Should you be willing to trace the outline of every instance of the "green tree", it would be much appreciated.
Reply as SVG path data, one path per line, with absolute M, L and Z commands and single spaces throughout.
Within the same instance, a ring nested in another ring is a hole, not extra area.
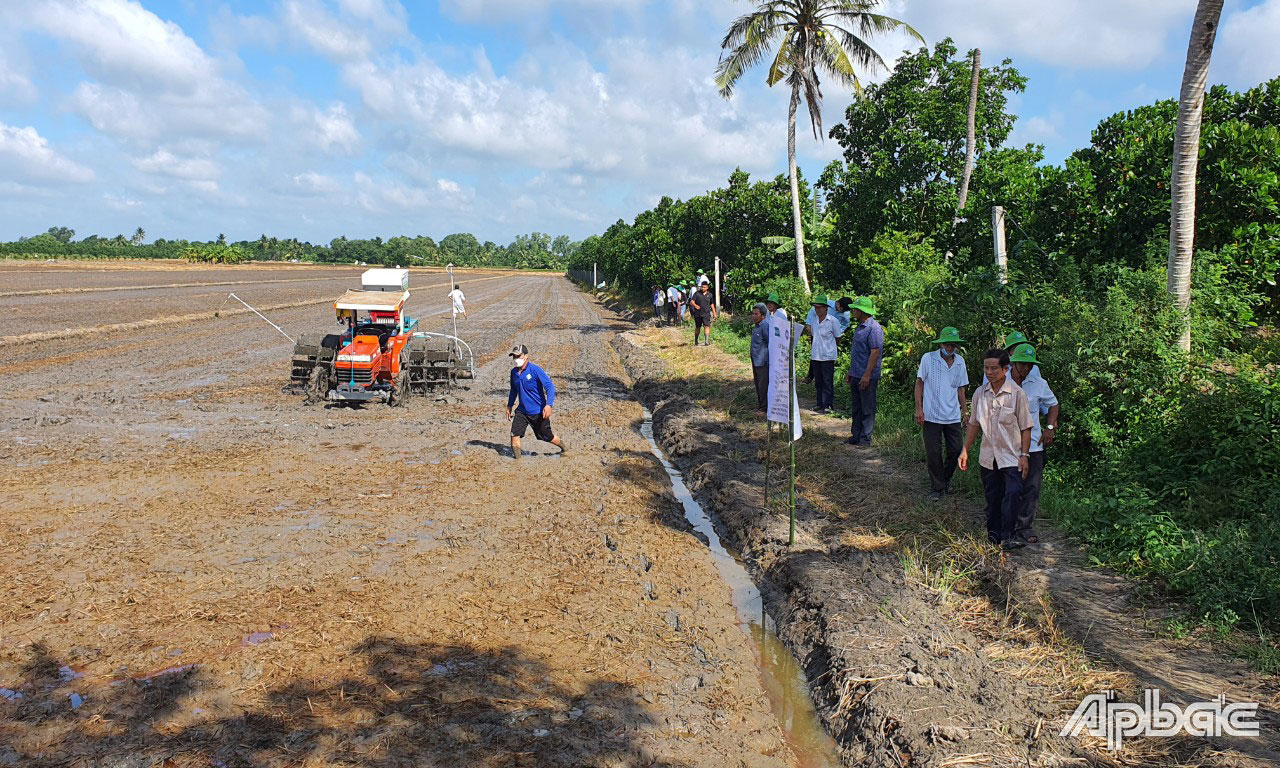
M 140 245 L 145 241 L 146 235 L 145 230 L 139 225 L 130 241 L 131 244 L 135 246 Z
M 75 231 L 67 227 L 57 226 L 59 227 L 50 227 L 47 231 L 48 234 L 61 243 L 69 243 L 75 237 Z
M 765 57 L 774 43 L 779 43 L 765 82 L 771 87 L 784 79 L 791 90 L 788 112 L 788 153 L 795 249 L 798 275 L 808 292 L 810 286 L 805 260 L 802 216 L 795 147 L 796 113 L 802 97 L 807 105 L 815 139 L 821 132 L 821 94 L 818 71 L 861 94 L 862 89 L 857 72 L 858 68 L 875 71 L 886 65 L 867 38 L 902 29 L 923 43 L 923 37 L 906 23 L 874 12 L 881 0 L 770 0 L 733 22 L 721 43 L 722 53 L 716 72 L 716 84 L 725 98 L 729 98 L 737 82 L 745 72 Z

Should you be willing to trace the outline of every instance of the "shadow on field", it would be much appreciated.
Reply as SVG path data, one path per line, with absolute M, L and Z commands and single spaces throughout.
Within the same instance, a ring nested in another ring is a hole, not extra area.
M 75 684 L 44 647 L 34 646 L 21 683 L 0 699 L 0 742 L 15 746 L 0 748 L 5 765 L 217 766 L 235 768 L 290 764 L 355 764 L 378 767 L 429 765 L 487 766 L 492 765 L 565 766 L 631 764 L 672 765 L 653 761 L 637 744 L 636 735 L 655 726 L 651 716 L 640 708 L 638 691 L 624 683 L 600 679 L 580 690 L 567 690 L 550 681 L 551 669 L 511 647 L 487 652 L 466 645 L 448 646 L 410 643 L 374 635 L 349 651 L 363 661 L 364 674 L 297 680 L 266 690 L 260 705 L 231 716 L 191 720 L 192 704 L 221 682 L 197 666 L 93 688 Z M 77 711 L 67 703 L 73 688 L 85 697 Z

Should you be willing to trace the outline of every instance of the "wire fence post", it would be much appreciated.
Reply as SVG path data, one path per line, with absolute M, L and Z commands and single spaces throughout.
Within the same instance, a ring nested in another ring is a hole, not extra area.
M 1005 209 L 1000 206 L 993 206 L 992 211 L 992 219 L 995 255 L 995 261 L 997 269 L 999 284 L 1004 285 L 1008 283 L 1007 251 L 1006 246 L 1005 219 Z

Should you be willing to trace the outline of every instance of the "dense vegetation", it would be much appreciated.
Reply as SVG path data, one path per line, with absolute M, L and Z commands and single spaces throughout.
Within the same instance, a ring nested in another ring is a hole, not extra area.
M 1009 61 L 983 70 L 977 118 L 977 162 L 967 209 L 957 216 L 957 194 L 963 167 L 970 67 L 948 40 L 900 60 L 890 79 L 867 90 L 829 134 L 844 152 L 805 193 L 806 244 L 815 292 L 875 296 L 887 335 L 885 399 L 908 399 L 916 362 L 942 325 L 957 325 L 966 337 L 971 381 L 980 381 L 979 353 L 1015 328 L 1027 332 L 1040 351 L 1046 377 L 1062 399 L 1062 433 L 1052 450 L 1051 475 L 1058 483 L 1049 509 L 1063 526 L 1092 544 L 1097 558 L 1153 581 L 1202 621 L 1224 629 L 1242 623 L 1263 633 L 1280 629 L 1280 445 L 1280 291 L 1280 78 L 1241 94 L 1217 86 L 1208 95 L 1202 139 L 1192 306 L 1194 343 L 1190 359 L 1176 347 L 1179 325 L 1166 290 L 1170 162 L 1177 103 L 1166 100 L 1109 117 L 1099 124 L 1089 144 L 1059 165 L 1044 164 L 1041 148 L 1004 146 L 1015 121 L 1006 101 L 1027 83 Z M 726 187 L 684 201 L 662 200 L 658 206 L 583 242 L 570 263 L 588 270 L 595 261 L 608 279 L 640 299 L 651 285 L 689 277 L 722 258 L 728 298 L 742 306 L 778 289 L 795 316 L 807 305 L 792 256 L 761 239 L 789 234 L 792 223 L 786 178 L 753 183 L 736 171 Z M 1009 210 L 1009 281 L 1002 286 L 993 270 L 991 208 L 997 204 Z
M 74 229 L 58 226 L 38 235 L 0 244 L 0 257 L 35 259 L 57 258 L 106 259 L 177 259 L 213 263 L 236 263 L 247 260 L 280 261 L 416 266 L 441 266 L 450 263 L 463 267 L 509 267 L 529 269 L 564 269 L 577 246 L 568 236 L 553 237 L 539 232 L 518 236 L 505 247 L 488 241 L 481 243 L 470 232 L 446 235 L 439 243 L 427 236 L 360 239 L 336 238 L 327 245 L 315 245 L 295 239 L 280 239 L 263 234 L 258 240 L 228 243 L 224 234 L 209 242 L 158 239 L 149 244 L 144 243 L 145 234 L 140 227 L 132 238 L 90 236 L 76 241 Z

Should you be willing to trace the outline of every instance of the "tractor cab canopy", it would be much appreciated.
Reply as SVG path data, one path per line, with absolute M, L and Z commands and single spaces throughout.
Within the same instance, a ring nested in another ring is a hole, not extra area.
M 373 324 L 389 326 L 396 336 L 412 329 L 416 324 L 416 320 L 410 318 L 404 314 L 403 309 L 410 295 L 407 290 L 402 292 L 349 290 L 333 303 L 338 321 L 354 325 Z

